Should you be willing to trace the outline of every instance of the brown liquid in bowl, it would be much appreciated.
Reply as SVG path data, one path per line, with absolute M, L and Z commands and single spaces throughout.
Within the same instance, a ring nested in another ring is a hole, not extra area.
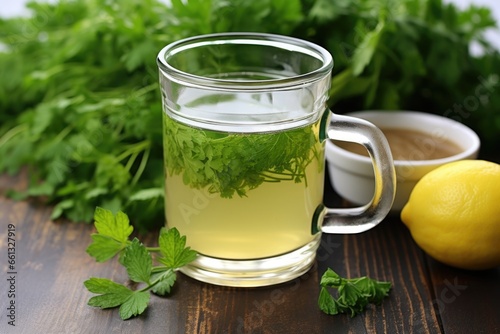
M 381 129 L 388 141 L 394 160 L 429 160 L 445 158 L 459 153 L 463 150 L 457 144 L 446 139 L 430 135 L 423 132 L 407 129 L 383 128 Z M 362 146 L 358 144 L 348 142 L 334 141 L 335 145 L 347 150 L 361 155 L 368 156 L 366 149 Z

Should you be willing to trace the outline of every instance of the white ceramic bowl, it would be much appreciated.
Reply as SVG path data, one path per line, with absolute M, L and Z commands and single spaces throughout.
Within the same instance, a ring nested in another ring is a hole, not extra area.
M 448 118 L 427 113 L 408 111 L 363 111 L 345 114 L 367 120 L 380 128 L 394 128 L 414 130 L 428 134 L 430 139 L 439 138 L 451 141 L 461 148 L 461 152 L 455 155 L 444 158 L 431 160 L 394 160 L 397 179 L 396 195 L 391 211 L 400 211 L 406 203 L 413 188 L 420 178 L 430 171 L 442 165 L 453 161 L 477 158 L 480 145 L 480 141 L 476 133 L 465 125 Z M 374 176 L 371 161 L 368 157 L 348 151 L 329 141 L 326 144 L 326 158 L 328 162 L 328 169 L 333 188 L 341 196 L 353 204 L 362 205 L 369 203 L 373 197 L 374 187 Z M 420 152 L 412 152 L 416 155 Z

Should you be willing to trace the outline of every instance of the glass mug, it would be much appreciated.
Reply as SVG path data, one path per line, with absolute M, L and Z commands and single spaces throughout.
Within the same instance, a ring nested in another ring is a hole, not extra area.
M 359 233 L 374 227 L 388 214 L 394 198 L 395 176 L 392 158 L 387 142 L 379 129 L 363 120 L 331 113 L 326 105 L 333 62 L 331 55 L 323 48 L 303 40 L 277 35 L 254 33 L 224 33 L 199 36 L 177 41 L 163 48 L 157 57 L 163 106 L 163 136 L 165 172 L 165 203 L 166 223 L 169 228 L 176 227 L 187 239 L 187 244 L 200 253 L 196 260 L 181 269 L 183 273 L 200 281 L 227 286 L 264 286 L 291 280 L 305 273 L 313 264 L 322 233 Z M 365 146 L 371 154 L 376 180 L 373 201 L 364 207 L 345 209 L 326 208 L 322 203 L 325 171 L 324 148 L 327 139 L 356 142 Z

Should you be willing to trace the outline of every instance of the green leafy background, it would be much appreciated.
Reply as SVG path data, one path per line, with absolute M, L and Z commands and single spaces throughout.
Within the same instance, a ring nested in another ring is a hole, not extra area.
M 325 47 L 333 54 L 335 61 L 329 104 L 334 112 L 339 113 L 365 109 L 418 110 L 447 116 L 469 125 L 481 136 L 483 153 L 493 152 L 500 139 L 500 102 L 498 70 L 500 66 L 500 54 L 483 37 L 484 30 L 496 26 L 489 9 L 474 6 L 462 10 L 438 0 L 191 0 L 172 0 L 170 5 L 154 0 L 74 0 L 48 4 L 31 2 L 29 17 L 0 19 L 0 172 L 17 173 L 24 167 L 28 168 L 29 186 L 26 192 L 9 192 L 15 198 L 39 197 L 54 205 L 52 219 L 64 216 L 73 221 L 91 222 L 95 206 L 125 210 L 140 229 L 145 230 L 163 223 L 162 121 L 156 62 L 156 55 L 163 46 L 178 39 L 199 34 L 228 31 L 257 31 L 294 36 L 315 42 Z M 483 55 L 474 55 L 469 51 L 471 43 L 479 44 L 484 49 Z

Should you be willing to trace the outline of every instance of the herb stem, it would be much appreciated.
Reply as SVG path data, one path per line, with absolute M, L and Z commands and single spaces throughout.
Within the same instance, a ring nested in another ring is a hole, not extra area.
M 135 152 L 130 155 L 126 165 L 125 164 L 125 169 L 128 171 L 130 171 L 131 168 L 136 159 L 140 152 Z
M 149 159 L 150 151 L 150 147 L 148 147 L 145 151 L 143 155 L 139 166 L 131 182 L 133 186 L 134 185 L 139 181 L 139 180 L 146 167 L 147 163 Z
M 133 145 L 129 148 L 116 157 L 116 160 L 120 161 L 131 155 L 135 153 L 140 152 L 150 147 L 151 143 L 148 139 Z
M 159 283 L 163 279 L 163 275 L 160 275 L 159 277 L 154 280 L 154 281 L 143 288 L 137 291 L 144 292 L 149 290 Z M 159 272 L 163 271 L 168 272 L 166 271 L 171 271 L 173 270 L 164 266 L 160 266 L 162 267 L 153 267 L 153 269 L 160 268 L 162 268 L 162 270 L 158 270 L 155 272 Z
M 155 266 L 153 267 L 152 268 L 152 273 L 156 273 L 168 270 L 169 269 L 170 269 L 169 267 L 165 266 Z
M 25 123 L 23 123 L 11 129 L 4 134 L 0 139 L 0 147 L 6 143 L 11 139 L 22 132 L 27 130 L 28 129 L 28 125 Z
M 143 288 L 138 290 L 138 291 L 143 292 L 147 291 L 154 287 L 154 286 L 160 282 L 160 278 L 159 278 L 155 280 L 154 281 Z
M 264 181 L 268 182 L 272 182 L 287 181 L 293 180 L 297 177 L 304 178 L 307 176 L 303 173 L 294 172 L 288 173 L 278 173 L 269 171 L 265 171 L 260 174 L 266 179 Z M 271 173 L 276 175 L 271 175 L 267 173 Z
M 281 175 L 284 177 L 275 176 L 267 174 L 267 172 L 263 172 L 262 174 L 265 179 L 264 181 L 269 182 L 276 182 L 288 180 L 293 180 L 294 176 L 295 175 L 290 174 L 280 173 L 276 175 Z
M 56 136 L 54 140 L 55 142 L 59 142 L 63 140 L 71 131 L 73 128 L 73 126 L 69 125 L 68 125 Z
M 146 94 L 152 91 L 156 91 L 158 88 L 158 84 L 156 83 L 154 83 L 136 90 L 132 96 L 135 98 Z

